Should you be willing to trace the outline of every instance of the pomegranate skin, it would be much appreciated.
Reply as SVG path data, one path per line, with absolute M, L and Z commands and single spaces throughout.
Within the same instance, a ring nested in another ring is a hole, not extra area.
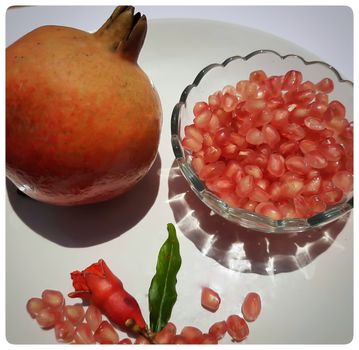
M 148 78 L 134 60 L 111 48 L 108 41 L 101 37 L 71 28 L 56 26 L 43 26 L 29 33 L 7 48 L 6 53 L 6 156 L 7 176 L 16 186 L 34 199 L 57 205 L 72 205 L 87 204 L 107 200 L 119 195 L 130 189 L 145 176 L 153 163 L 157 153 L 162 122 L 162 111 L 159 97 Z

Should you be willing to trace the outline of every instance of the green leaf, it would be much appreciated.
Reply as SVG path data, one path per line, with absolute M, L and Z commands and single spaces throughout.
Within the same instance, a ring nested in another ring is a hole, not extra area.
M 149 291 L 150 327 L 152 331 L 159 332 L 169 321 L 173 307 L 177 299 L 176 285 L 177 281 L 177 273 L 181 265 L 181 259 L 178 239 L 177 238 L 175 228 L 173 224 L 167 224 L 168 238 L 162 246 L 159 252 L 156 268 L 156 273 L 152 279 Z

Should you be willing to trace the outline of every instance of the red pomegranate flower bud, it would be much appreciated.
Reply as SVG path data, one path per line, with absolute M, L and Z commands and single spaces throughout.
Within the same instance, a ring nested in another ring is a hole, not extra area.
M 76 291 L 69 293 L 69 297 L 74 298 L 79 297 L 97 307 L 113 322 L 124 328 L 129 328 L 135 331 L 147 328 L 144 320 L 137 302 L 124 288 L 122 283 L 111 271 L 106 264 L 101 258 L 98 262 L 93 264 L 82 271 L 75 271 L 70 274 Z

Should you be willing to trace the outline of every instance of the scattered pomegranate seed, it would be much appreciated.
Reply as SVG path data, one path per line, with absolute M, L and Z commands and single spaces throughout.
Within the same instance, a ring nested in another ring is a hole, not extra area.
M 251 292 L 246 295 L 246 296 L 242 305 L 242 313 L 245 320 L 249 322 L 255 321 L 259 315 L 259 314 L 261 310 L 261 299 L 260 297 L 257 293 Z
M 102 321 L 102 314 L 100 310 L 95 306 L 93 305 L 89 305 L 86 311 L 85 316 L 86 321 L 90 328 L 92 332 L 96 331 L 97 327 L 98 328 Z
M 67 305 L 65 306 L 63 311 L 64 315 L 68 321 L 69 320 L 72 324 L 76 325 L 81 322 L 82 322 L 85 316 L 85 312 L 84 307 L 80 304 L 76 304 L 74 305 Z
M 176 327 L 173 323 L 169 322 L 161 331 L 156 334 L 155 338 L 154 338 L 157 343 L 162 344 L 169 344 L 171 343 L 173 338 L 176 334 Z
M 36 316 L 36 320 L 40 326 L 41 327 L 45 329 L 51 328 L 54 327 L 55 323 L 62 321 L 63 319 L 62 313 L 59 311 L 50 307 L 45 307 L 44 309 L 40 310 Z
M 203 287 L 205 288 L 202 288 L 201 299 L 201 303 L 202 307 L 212 312 L 213 312 L 217 311 L 220 305 L 221 301 L 219 294 L 212 289 L 207 287 Z
M 120 340 L 118 344 L 127 345 L 133 344 L 132 343 L 131 339 L 127 338 L 123 338 L 125 339 Z
M 172 344 L 187 344 L 186 339 L 181 335 L 175 335 L 172 339 Z
M 36 297 L 29 299 L 26 305 L 27 311 L 28 311 L 32 318 L 34 318 L 38 315 L 40 311 L 46 307 L 45 303 L 44 302 L 41 298 L 37 298 Z
M 316 88 L 320 91 L 327 94 L 333 91 L 334 87 L 333 81 L 329 78 L 325 78 L 316 84 Z
M 49 289 L 42 291 L 42 299 L 47 306 L 54 308 L 62 308 L 64 305 L 64 298 L 61 292 L 60 291 L 52 290 L 47 290 Z
M 88 323 L 81 323 L 77 325 L 75 332 L 74 338 L 74 342 L 77 344 L 95 344 L 96 342 L 92 331 Z
M 243 341 L 249 334 L 249 329 L 247 324 L 245 320 L 239 316 L 237 315 L 231 315 L 227 318 L 226 322 L 227 326 L 227 331 L 234 341 L 239 342 Z
M 185 340 L 188 344 L 199 344 L 201 339 L 202 333 L 198 328 L 191 326 L 187 326 L 183 328 L 180 334 Z
M 56 323 L 54 328 L 56 340 L 59 342 L 69 343 L 74 339 L 75 331 L 75 327 L 70 321 L 66 320 L 65 321 L 61 321 Z
M 118 334 L 114 328 L 108 321 L 104 320 L 100 324 L 94 333 L 94 337 L 97 342 L 101 344 L 116 344 L 119 342 L 119 338 Z
M 213 324 L 209 329 L 208 333 L 213 335 L 216 337 L 217 341 L 221 340 L 227 332 L 227 325 L 225 321 L 221 321 Z

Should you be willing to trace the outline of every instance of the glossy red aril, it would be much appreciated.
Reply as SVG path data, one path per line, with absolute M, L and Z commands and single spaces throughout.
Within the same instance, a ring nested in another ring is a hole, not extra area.
M 63 320 L 63 316 L 59 310 L 54 309 L 50 307 L 45 307 L 44 309 L 40 310 L 36 316 L 36 321 L 38 322 L 39 326 L 46 329 L 48 328 L 52 328 L 55 324 L 55 323 L 59 322 Z
M 332 80 L 333 79 L 328 78 L 324 78 L 316 84 L 316 88 L 320 91 L 327 94 L 332 92 L 334 88 L 334 84 Z
M 62 308 L 64 305 L 64 298 L 61 292 L 60 291 L 52 290 L 47 290 L 49 289 L 42 291 L 42 299 L 47 306 L 54 308 Z
M 100 310 L 100 309 L 93 305 L 89 305 L 89 306 L 86 311 L 85 316 L 86 321 L 90 328 L 93 332 L 98 328 L 102 321 L 102 314 Z
M 351 192 L 353 189 L 353 176 L 349 171 L 343 170 L 334 174 L 332 178 L 332 181 L 334 185 L 344 192 Z
M 192 167 L 210 191 L 214 192 L 230 206 L 242 208 L 275 219 L 299 217 L 303 218 L 338 202 L 352 187 L 353 157 L 353 126 L 345 117 L 345 107 L 339 100 L 329 101 L 328 93 L 333 90 L 334 84 L 330 78 L 325 78 L 316 83 L 307 80 L 303 82 L 302 72 L 292 70 L 281 76 L 267 76 L 262 70 L 251 72 L 248 80 L 241 80 L 234 86 L 229 85 L 209 96 L 208 103 L 198 101 L 194 109 L 194 123 L 185 129 L 184 147 L 192 152 Z M 330 189 L 321 189 L 321 179 L 330 178 L 337 174 L 334 181 L 337 185 Z M 313 210 L 308 209 L 308 203 L 313 203 Z
M 76 344 L 95 344 L 96 342 L 92 331 L 90 327 L 87 323 L 82 323 L 78 324 L 75 330 L 74 340 Z
M 41 298 L 37 298 L 36 297 L 29 299 L 26 305 L 27 310 L 33 319 L 34 318 L 39 314 L 39 313 L 42 309 L 46 308 L 46 306 L 44 302 Z
M 114 328 L 108 321 L 104 320 L 100 324 L 94 333 L 94 337 L 97 342 L 101 344 L 117 344 L 119 341 L 119 336 L 115 329 Z
M 214 335 L 210 334 L 203 334 L 200 341 L 200 344 L 218 344 L 218 341 Z
M 215 323 L 209 328 L 209 329 L 208 333 L 214 335 L 218 341 L 222 339 L 225 335 L 227 332 L 227 325 L 225 321 L 220 321 Z
M 218 293 L 212 289 L 207 287 L 203 287 L 205 288 L 202 288 L 201 299 L 201 306 L 209 311 L 213 312 L 217 311 L 220 305 L 221 301 L 221 299 Z
M 176 334 L 176 327 L 173 323 L 169 322 L 168 324 L 164 326 L 164 327 L 161 331 L 156 334 L 155 338 L 154 338 L 157 343 L 162 344 L 169 344 L 171 343 L 173 338 Z
M 69 343 L 74 339 L 75 331 L 75 327 L 70 321 L 66 320 L 65 321 L 61 321 L 56 323 L 54 328 L 56 340 L 59 342 Z
M 243 302 L 242 307 L 242 313 L 245 320 L 249 322 L 255 321 L 258 317 L 260 313 L 261 309 L 261 300 L 260 295 L 254 292 L 249 292 L 246 296 Z
M 67 305 L 65 306 L 63 311 L 65 318 L 71 322 L 72 324 L 76 325 L 81 322 L 82 322 L 85 316 L 85 312 L 84 307 L 80 304 L 77 304 L 73 305 Z
M 239 316 L 237 315 L 231 315 L 227 318 L 226 322 L 227 326 L 227 331 L 234 341 L 239 342 L 243 341 L 249 334 L 249 329 L 247 324 L 245 320 Z
M 185 340 L 188 344 L 199 344 L 201 339 L 202 333 L 198 328 L 191 326 L 187 326 L 183 328 L 180 334 Z

